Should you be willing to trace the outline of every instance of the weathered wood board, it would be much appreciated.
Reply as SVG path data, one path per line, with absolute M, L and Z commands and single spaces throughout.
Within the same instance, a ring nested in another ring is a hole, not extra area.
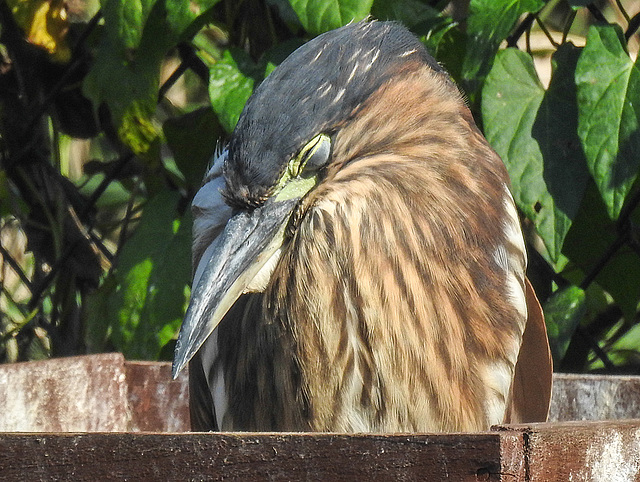
M 120 354 L 100 355 L 0 366 L 0 474 L 2 480 L 301 480 L 406 480 L 603 481 L 640 481 L 640 377 L 555 375 L 550 420 L 579 419 L 575 422 L 499 426 L 487 433 L 471 434 L 354 435 L 326 434 L 179 433 L 189 430 L 187 382 L 186 374 L 171 382 L 169 363 L 126 362 Z M 587 421 L 605 417 L 612 421 Z
M 105 480 L 262 480 L 375 481 L 430 480 L 475 481 L 524 480 L 521 434 L 506 433 L 427 435 L 381 435 L 208 433 L 204 434 L 140 434 L 126 433 L 44 434 L 0 434 L 0 475 L 7 480 L 67 480 L 82 481 Z
M 523 437 L 524 441 L 525 480 L 545 482 L 550 481 L 591 481 L 614 482 L 640 481 L 640 419 L 631 420 L 547 423 L 495 427 L 498 430 L 517 433 Z
M 121 354 L 113 353 L 24 363 L 0 365 L 0 432 L 89 432 L 140 431 L 177 432 L 189 430 L 188 397 L 188 377 L 185 372 L 175 381 L 171 380 L 169 363 L 135 362 L 126 362 Z

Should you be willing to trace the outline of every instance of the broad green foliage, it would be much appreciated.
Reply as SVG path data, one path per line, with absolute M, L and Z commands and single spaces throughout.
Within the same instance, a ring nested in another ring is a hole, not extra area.
M 578 131 L 587 159 L 589 169 L 599 189 L 607 207 L 609 215 L 614 219 L 618 217 L 626 198 L 637 176 L 640 165 L 640 128 L 640 67 L 629 58 L 621 30 L 616 26 L 592 26 L 589 31 L 586 45 L 577 65 L 575 78 L 579 105 Z
M 137 154 L 146 154 L 160 133 L 152 120 L 157 99 L 161 64 L 168 50 L 178 43 L 197 16 L 216 4 L 219 0 L 202 0 L 194 2 L 163 0 L 102 0 L 101 4 L 105 25 L 93 65 L 84 83 L 84 91 L 97 107 L 104 102 L 109 108 L 121 139 Z
M 258 76 L 262 74 L 246 53 L 239 49 L 225 51 L 221 60 L 216 63 L 210 70 L 209 87 L 209 94 L 212 106 L 225 130 L 230 133 L 235 126 L 245 104 L 252 92 Z
M 434 22 L 438 19 L 451 22 L 449 18 L 443 15 L 436 9 L 427 5 L 419 0 L 400 0 L 398 1 L 378 1 L 373 4 L 371 12 L 374 17 L 381 20 L 392 20 L 399 21 L 408 27 L 414 29 L 424 23 Z
M 314 36 L 339 27 L 345 25 L 349 22 L 363 20 L 369 13 L 374 0 L 290 0 L 291 6 L 297 15 L 302 25 L 308 33 Z
M 473 89 L 467 94 L 474 96 L 481 80 L 486 75 L 500 44 L 511 32 L 519 17 L 524 13 L 538 11 L 545 4 L 540 0 L 471 0 L 469 4 L 469 15 L 467 32 L 468 44 L 462 68 L 463 76 L 467 83 L 467 87 Z
M 185 177 L 189 185 L 198 187 L 204 175 L 204 169 L 210 159 L 224 132 L 217 117 L 210 107 L 204 107 L 179 117 L 168 119 L 163 126 L 163 130 L 167 143 L 174 155 L 175 162 L 179 170 Z
M 28 358 L 31 348 L 51 343 L 53 355 L 117 349 L 131 358 L 168 358 L 188 299 L 190 279 L 190 202 L 217 147 L 227 141 L 251 93 L 293 50 L 315 36 L 366 17 L 401 22 L 414 32 L 463 90 L 478 125 L 505 163 L 528 240 L 529 274 L 544 307 L 556 367 L 584 370 L 620 365 L 640 367 L 638 304 L 640 297 L 640 207 L 640 68 L 628 51 L 627 39 L 637 35 L 640 14 L 627 11 L 628 24 L 603 24 L 602 18 L 625 18 L 599 14 L 593 1 L 546 2 L 542 0 L 472 0 L 463 19 L 447 1 L 401 0 L 87 0 L 86 23 L 68 23 L 58 2 L 11 0 L 7 19 L 0 8 L 0 30 L 12 41 L 3 46 L 13 62 L 0 72 L 0 92 L 0 225 L 21 224 L 33 255 L 22 269 L 32 297 L 25 300 L 5 289 L 0 295 L 0 306 L 8 306 L 6 315 L 0 312 L 1 347 L 7 360 Z M 539 22 L 552 31 L 552 76 L 547 88 L 534 59 L 540 52 L 526 46 Z M 79 173 L 71 174 L 69 146 L 75 137 L 90 139 Z M 35 57 L 30 49 L 10 51 L 21 40 L 42 51 Z M 580 40 L 580 49 L 565 39 L 567 31 Z M 3 29 L 14 18 L 20 29 Z M 600 348 L 612 359 L 598 360 Z M 579 22 L 566 12 L 581 12 Z M 608 2 L 615 11 L 624 2 Z
M 584 316 L 586 308 L 585 292 L 577 286 L 570 286 L 564 289 L 560 289 L 553 294 L 546 303 L 544 312 L 551 351 L 555 363 L 559 363 L 563 359 L 575 330 Z
M 258 63 L 253 62 L 249 55 L 241 49 L 229 49 L 224 51 L 220 60 L 212 65 L 210 69 L 209 86 L 209 94 L 211 105 L 221 124 L 227 133 L 232 132 L 247 101 L 254 89 L 274 68 L 302 43 L 295 41 L 285 42 L 266 51 Z
M 525 215 L 533 221 L 546 246 L 550 260 L 557 263 L 565 237 L 578 210 L 589 177 L 576 133 L 577 110 L 573 77 L 579 50 L 567 43 L 557 51 L 554 57 L 555 70 L 548 90 L 544 89 L 538 78 L 530 55 L 515 49 L 508 49 L 498 53 L 483 90 L 482 109 L 486 137 L 506 164 L 512 183 L 513 194 L 518 205 Z
M 167 192 L 150 199 L 144 207 L 144 213 L 135 233 L 121 251 L 118 264 L 95 297 L 97 305 L 103 307 L 98 316 L 90 320 L 89 331 L 93 350 L 103 349 L 104 337 L 96 337 L 95 333 L 108 333 L 114 346 L 129 358 L 138 359 L 154 359 L 158 357 L 160 350 L 173 336 L 180 324 L 186 304 L 185 288 L 190 276 L 190 256 L 187 248 L 191 235 L 190 216 L 178 220 L 176 208 L 179 197 L 176 193 Z
M 400 21 L 421 38 L 431 54 L 445 67 L 456 81 L 460 80 L 462 66 L 459 59 L 465 55 L 465 48 L 466 38 L 464 33 L 450 16 L 444 14 L 436 8 L 426 5 L 420 0 L 388 0 L 374 2 L 371 12 L 372 17 L 382 20 Z
M 585 273 L 591 272 L 603 256 L 618 245 L 622 227 L 621 229 L 609 217 L 605 206 L 595 184 L 590 183 L 585 193 L 582 205 L 567 236 L 563 252 L 572 262 L 573 266 Z M 622 311 L 625 319 L 629 321 L 633 320 L 637 312 L 640 295 L 640 257 L 634 249 L 627 245 L 622 244 L 619 249 L 615 250 L 595 278 L 595 282 L 611 296 Z M 636 209 L 631 219 L 636 225 L 640 220 L 640 210 Z

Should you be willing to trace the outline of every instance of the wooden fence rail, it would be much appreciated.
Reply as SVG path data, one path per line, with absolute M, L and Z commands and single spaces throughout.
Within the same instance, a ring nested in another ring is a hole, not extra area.
M 614 482 L 640 479 L 640 377 L 599 377 L 560 375 L 555 377 L 552 420 L 580 419 L 540 424 L 496 426 L 488 433 L 438 434 L 348 435 L 342 434 L 188 433 L 186 376 L 170 382 L 168 363 L 125 362 L 120 355 L 110 354 L 31 363 L 0 366 L 0 480 L 352 480 L 410 480 L 597 481 Z M 607 421 L 586 421 L 599 418 L 615 419 Z

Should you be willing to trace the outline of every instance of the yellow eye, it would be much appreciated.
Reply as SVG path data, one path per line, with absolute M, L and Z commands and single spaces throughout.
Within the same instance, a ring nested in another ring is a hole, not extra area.
M 310 141 L 301 151 L 299 155 L 301 161 L 300 166 L 304 169 L 309 169 L 316 170 L 326 164 L 329 158 L 331 150 L 331 139 L 325 134 L 319 134 Z
M 290 160 L 287 168 L 278 182 L 276 190 L 280 190 L 290 181 L 299 177 L 306 178 L 315 178 L 318 169 L 323 166 L 328 162 L 331 152 L 331 140 L 329 136 L 325 134 L 318 134 L 307 143 L 299 152 L 299 153 Z
M 328 161 L 331 150 L 331 139 L 325 134 L 319 134 L 309 141 L 291 161 L 289 167 L 289 172 L 292 177 L 298 177 L 306 168 L 314 171 L 321 167 Z

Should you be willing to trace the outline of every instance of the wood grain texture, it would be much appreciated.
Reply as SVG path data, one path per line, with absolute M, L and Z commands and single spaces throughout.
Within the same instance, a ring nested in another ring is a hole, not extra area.
M 522 435 L 524 439 L 525 480 L 542 482 L 553 481 L 640 481 L 640 419 L 615 421 L 546 423 L 497 427 L 494 429 L 510 432 L 516 432 Z
M 120 353 L 62 358 L 43 361 L 0 365 L 0 432 L 61 432 L 188 431 L 189 425 L 187 373 L 182 374 L 175 382 L 171 380 L 169 363 L 140 362 L 127 362 Z
M 0 406 L 2 410 L 0 417 L 0 431 L 128 431 L 128 406 L 125 379 L 124 358 L 119 354 L 105 354 L 88 357 L 72 357 L 60 359 L 23 363 L 0 365 Z
M 640 419 L 640 376 L 607 375 L 563 374 L 555 373 L 553 383 L 553 394 L 549 417 L 549 421 L 595 420 L 614 420 L 635 418 Z
M 182 374 L 175 382 L 171 378 L 171 363 L 146 362 L 140 361 L 135 362 L 125 361 L 125 369 L 128 393 L 128 401 L 131 414 L 129 425 L 129 431 L 181 432 L 190 430 L 188 405 L 189 401 L 188 387 L 186 382 L 187 373 Z
M 214 480 L 229 479 L 252 480 L 393 480 L 516 481 L 524 475 L 521 433 L 500 433 L 416 435 L 262 434 L 243 433 L 153 434 L 0 434 L 0 474 L 7 480 L 136 480 Z

